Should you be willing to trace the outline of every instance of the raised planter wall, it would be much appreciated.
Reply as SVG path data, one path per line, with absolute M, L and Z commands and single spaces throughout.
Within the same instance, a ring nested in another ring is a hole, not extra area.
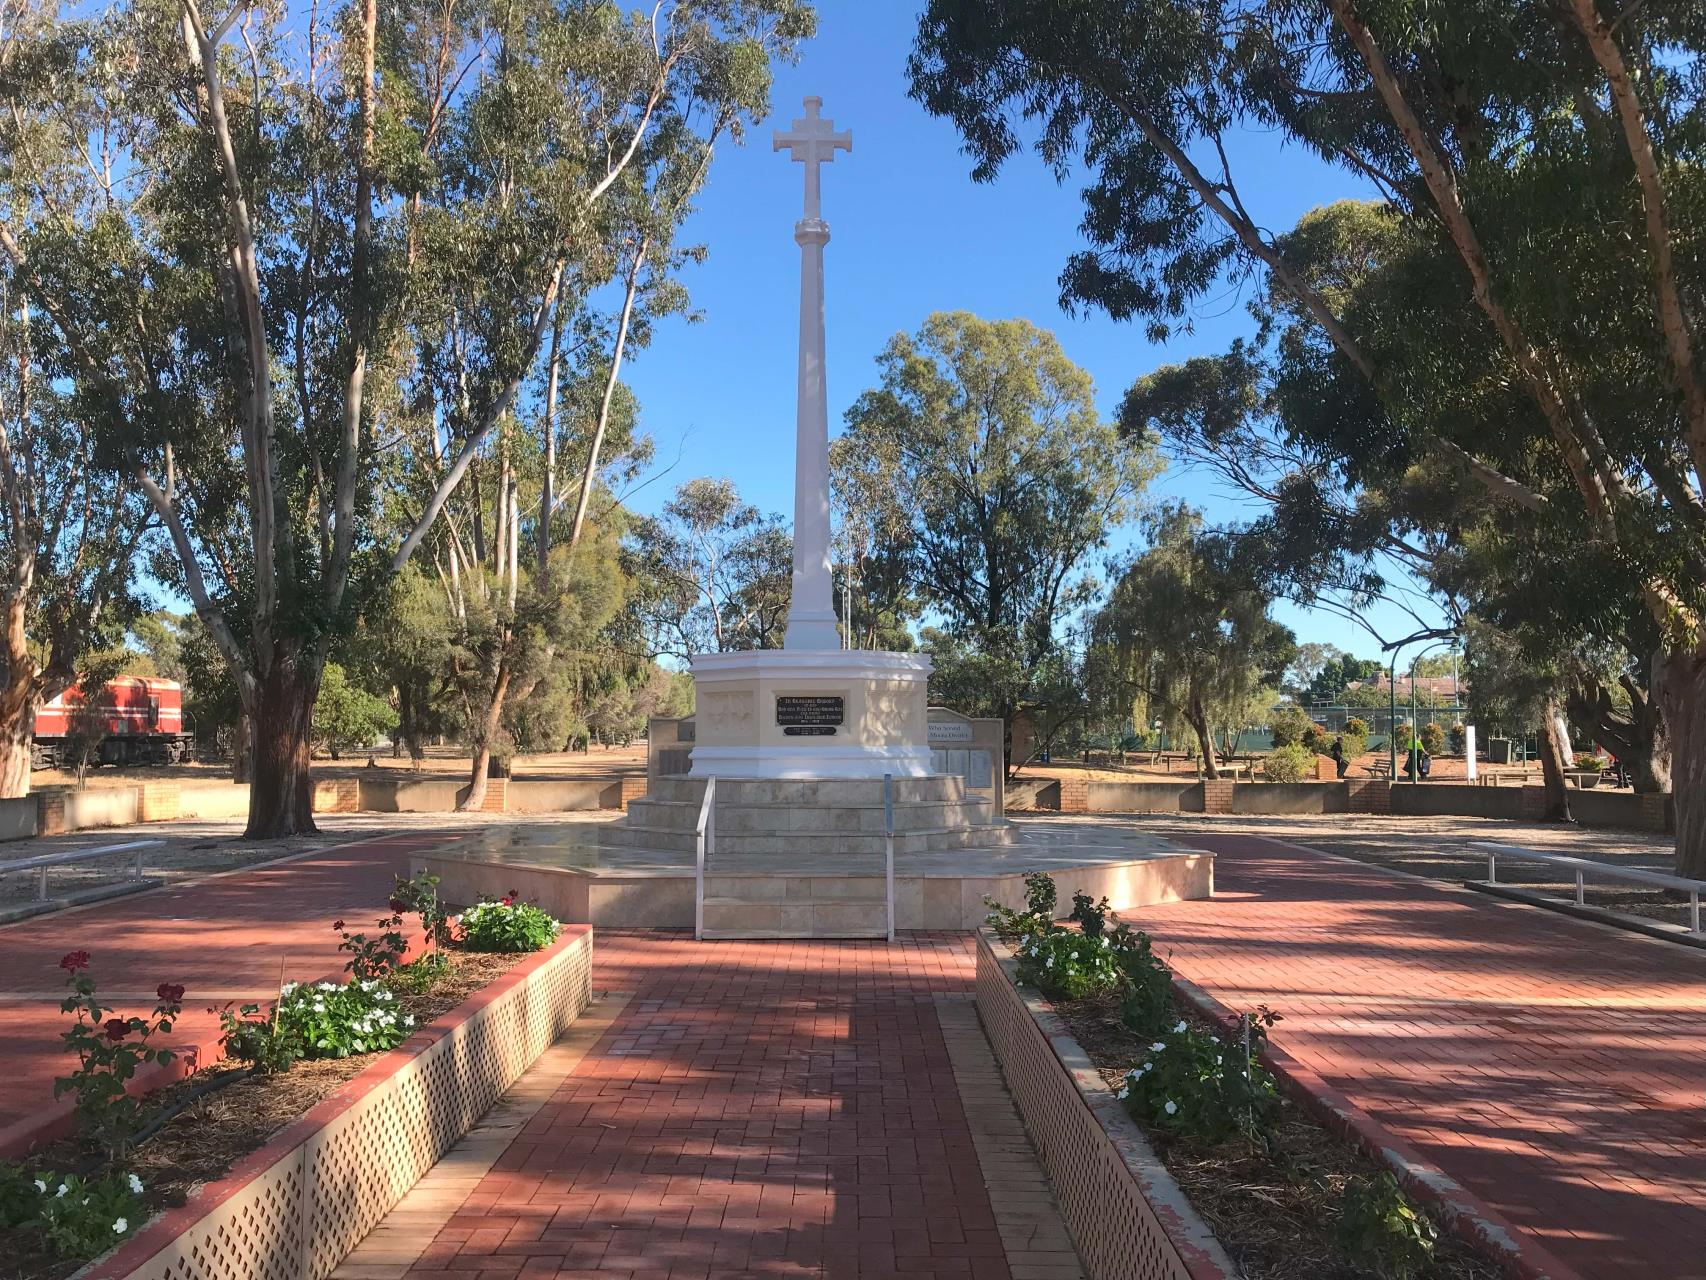
M 30 838 L 37 834 L 39 805 L 35 796 L 11 799 L 0 799 L 0 841 Z
M 1340 813 L 1349 811 L 1348 790 L 1343 783 L 1298 782 L 1283 783 L 1234 784 L 1231 790 L 1231 812 L 1235 814 L 1265 814 L 1274 815 Z
M 996 951 L 994 938 L 984 929 L 978 939 L 976 996 L 980 1017 L 1020 1113 L 1047 1172 L 1089 1280 L 1230 1280 L 1238 1274 L 1220 1245 L 1063 1024 L 1039 995 L 1016 988 L 1011 959 Z
M 365 1070 L 181 1207 L 164 1212 L 118 1249 L 82 1272 L 79 1280 L 324 1280 L 423 1175 L 581 1014 L 591 1001 L 591 929 L 569 926 L 552 947 L 524 962 Z

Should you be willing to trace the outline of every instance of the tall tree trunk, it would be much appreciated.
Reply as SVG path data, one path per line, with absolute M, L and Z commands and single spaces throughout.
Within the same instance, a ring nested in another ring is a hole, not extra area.
M 1625 715 L 1615 707 L 1609 690 L 1588 674 L 1578 674 L 1567 691 L 1566 704 L 1573 721 L 1589 726 L 1594 743 L 1612 754 L 1625 768 L 1636 793 L 1668 794 L 1671 790 L 1671 742 L 1655 692 L 1625 674 L 1621 682 L 1630 697 L 1630 711 Z
M 0 798 L 19 798 L 29 794 L 33 712 L 38 689 L 34 662 L 29 654 L 23 601 L 15 593 L 6 601 L 3 657 L 5 664 L 4 682 L 0 686 Z
M 317 680 L 311 679 L 299 659 L 275 660 L 269 673 L 258 681 L 251 720 L 253 773 L 246 838 L 265 839 L 317 833 L 312 811 L 312 784 L 310 774 L 311 715 L 317 693 Z
M 480 725 L 472 761 L 469 792 L 458 807 L 461 812 L 472 812 L 480 810 L 485 802 L 491 758 L 491 746 L 500 730 L 502 713 L 512 673 L 506 656 L 500 664 Z
M 1570 811 L 1565 771 L 1574 761 L 1567 759 L 1566 746 L 1561 734 L 1559 723 L 1559 709 L 1555 701 L 1549 698 L 1544 707 L 1541 737 L 1541 757 L 1545 795 L 1545 818 L 1549 821 L 1568 822 L 1573 821 Z
M 1676 821 L 1675 857 L 1677 875 L 1706 880 L 1706 645 L 1683 653 L 1663 654 L 1654 661 L 1653 686 L 1671 738 L 1673 797 Z
M 251 718 L 247 710 L 241 710 L 234 728 L 232 744 L 232 779 L 235 784 L 246 784 L 251 781 L 253 772 Z
M 1193 698 L 1186 709 L 1185 717 L 1197 738 L 1202 757 L 1203 775 L 1206 780 L 1218 780 L 1220 776 L 1211 732 L 1205 712 L 1199 700 Z

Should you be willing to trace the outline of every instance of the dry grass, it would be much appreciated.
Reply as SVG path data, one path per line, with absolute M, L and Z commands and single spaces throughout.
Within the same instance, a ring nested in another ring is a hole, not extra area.
M 376 1061 L 380 1054 L 365 1054 L 339 1060 L 302 1061 L 280 1075 L 246 1075 L 193 1101 L 134 1152 L 126 1167 L 142 1179 L 151 1211 L 182 1205 L 195 1187 L 221 1177 L 237 1161 L 255 1150 Z M 451 951 L 451 969 L 428 992 L 399 994 L 399 1003 L 422 1025 L 435 1021 L 525 957 Z M 0 1275 L 7 1280 L 63 1280 L 81 1264 L 55 1259 L 32 1233 L 0 1232 Z M 32 1171 L 57 1173 L 96 1165 L 99 1153 L 76 1138 L 66 1138 L 28 1158 Z M 240 1069 L 218 1065 L 198 1072 L 149 1098 L 149 1116 L 172 1108 L 208 1085 L 240 1073 Z
M 1140 1125 L 1159 1156 L 1247 1280 L 1373 1280 L 1373 1273 L 1344 1262 L 1333 1240 L 1339 1202 L 1346 1184 L 1354 1176 L 1376 1177 L 1382 1168 L 1313 1119 L 1299 1104 L 1284 1096 L 1270 1150 L 1238 1138 L 1216 1144 L 1181 1138 Z M 1142 1062 L 1147 1041 L 1134 1035 L 1121 1023 L 1117 998 L 1099 997 L 1054 1006 L 1110 1086 L 1117 1086 L 1126 1071 Z M 1417 1280 L 1498 1280 L 1502 1273 L 1497 1264 L 1442 1230 L 1434 1258 Z

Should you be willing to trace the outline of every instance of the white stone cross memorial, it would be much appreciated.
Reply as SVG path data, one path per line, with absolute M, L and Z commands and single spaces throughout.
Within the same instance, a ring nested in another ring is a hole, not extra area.
M 829 238 L 828 224 L 821 218 L 820 166 L 833 161 L 836 150 L 852 151 L 851 131 L 835 132 L 832 122 L 820 116 L 821 98 L 805 98 L 806 117 L 793 120 L 791 129 L 774 133 L 773 151 L 788 150 L 792 159 L 805 165 L 804 216 L 795 225 L 795 238 L 802 252 L 798 369 L 795 507 L 791 604 L 785 634 L 784 648 L 818 650 L 839 648 L 840 640 L 833 610 L 830 535 L 827 395 L 825 376 L 825 343 L 823 249 Z

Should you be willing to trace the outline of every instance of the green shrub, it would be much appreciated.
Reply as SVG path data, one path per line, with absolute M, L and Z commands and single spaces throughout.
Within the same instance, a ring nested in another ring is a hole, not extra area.
M 1370 727 L 1366 721 L 1360 717 L 1352 716 L 1347 719 L 1343 731 L 1347 741 L 1354 736 L 1366 740 L 1370 732 Z
M 408 1037 L 415 1020 L 398 1006 L 395 995 L 379 980 L 353 979 L 346 983 L 285 984 L 275 1013 L 279 1036 L 300 1042 L 303 1057 L 313 1059 L 336 1058 L 391 1049 Z
M 1122 981 L 1122 971 L 1110 939 L 1051 926 L 1045 931 L 1034 933 L 1019 944 L 1016 955 L 1019 983 L 1034 987 L 1050 998 L 1072 1000 L 1115 989 Z
M 1122 993 L 1122 1022 L 1135 1033 L 1147 1036 L 1159 1033 L 1169 1022 L 1173 1013 L 1172 972 L 1166 962 L 1154 953 L 1150 936 L 1121 924 L 1110 935 L 1123 982 Z
M 538 951 L 549 945 L 557 936 L 558 922 L 538 907 L 518 901 L 514 892 L 497 902 L 482 902 L 465 910 L 455 923 L 460 925 L 460 946 L 473 951 L 510 953 Z
M 1354 762 L 1367 752 L 1368 748 L 1366 735 L 1360 734 L 1354 734 L 1347 729 L 1340 737 L 1342 754 L 1347 761 Z
M 1432 1222 L 1412 1207 L 1391 1173 L 1382 1173 L 1376 1178 L 1351 1178 L 1344 1190 L 1337 1232 L 1338 1245 L 1351 1264 L 1368 1269 L 1385 1280 L 1408 1280 L 1425 1268 L 1434 1253 L 1437 1231 Z
M 284 1029 L 276 1015 L 277 1005 L 270 1006 L 264 1014 L 259 1003 L 246 1003 L 234 1009 L 229 1005 L 220 1011 L 221 1041 L 226 1059 L 248 1062 L 260 1074 L 284 1073 L 305 1054 L 306 1048 L 300 1036 Z
M 1444 754 L 1446 747 L 1446 737 L 1444 729 L 1436 722 L 1430 722 L 1423 726 L 1420 732 L 1420 739 L 1423 750 L 1433 757 Z
M 1450 752 L 1454 754 L 1463 754 L 1466 749 L 1467 738 L 1465 725 L 1461 722 L 1455 722 L 1450 728 L 1447 735 Z
M 1310 718 L 1302 708 L 1292 705 L 1284 705 L 1275 709 L 1271 716 L 1268 727 L 1276 748 L 1300 744 L 1306 735 L 1314 726 Z
M 48 1173 L 30 1174 L 15 1165 L 0 1163 L 0 1229 L 39 1232 L 59 1259 L 86 1260 L 98 1257 L 139 1229 L 149 1214 L 142 1198 L 143 1184 L 134 1173 L 112 1172 L 98 1178 Z
M 1097 903 L 1088 895 L 1078 891 L 1073 898 L 1074 909 L 1068 918 L 1079 925 L 1083 934 L 1088 937 L 1099 938 L 1104 932 L 1109 911 L 1109 899 L 1105 896 Z
M 1315 754 L 1301 745 L 1291 745 L 1277 748 L 1266 755 L 1264 762 L 1264 777 L 1271 782 L 1297 782 L 1312 778 L 1315 774 L 1316 760 Z
M 1032 915 L 1048 921 L 1052 921 L 1058 900 L 1058 892 L 1051 875 L 1041 872 L 1029 872 L 1024 877 L 1028 911 Z
M 1127 1074 L 1117 1094 L 1135 1117 L 1160 1129 L 1213 1142 L 1241 1135 L 1253 1141 L 1264 1141 L 1272 1131 L 1279 1106 L 1276 1080 L 1255 1058 L 1266 1038 L 1266 1026 L 1278 1018 L 1263 1008 L 1251 1021 L 1250 1052 L 1246 1055 L 1242 1040 L 1225 1039 L 1181 1020 L 1150 1045 L 1147 1058 Z

